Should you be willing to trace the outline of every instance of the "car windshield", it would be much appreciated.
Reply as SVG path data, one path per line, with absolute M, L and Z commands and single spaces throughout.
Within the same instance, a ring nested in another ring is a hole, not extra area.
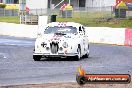
M 75 27 L 70 26 L 62 27 L 54 26 L 56 27 L 47 27 L 45 31 L 44 30 L 44 34 L 58 33 L 63 33 L 64 34 L 71 33 L 75 34 L 73 33 L 77 33 L 77 28 Z

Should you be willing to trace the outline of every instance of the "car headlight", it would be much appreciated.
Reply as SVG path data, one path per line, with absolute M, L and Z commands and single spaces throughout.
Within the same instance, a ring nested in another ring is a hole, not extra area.
M 66 42 L 64 42 L 63 45 L 64 48 L 67 48 L 68 47 L 68 43 Z

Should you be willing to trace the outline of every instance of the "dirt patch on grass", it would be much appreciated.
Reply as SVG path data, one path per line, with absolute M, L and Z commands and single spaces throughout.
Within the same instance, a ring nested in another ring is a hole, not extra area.
M 25 85 L 21 85 L 7 86 L 1 86 L 0 88 L 132 88 L 132 82 L 129 84 L 86 84 L 82 86 L 81 86 L 76 83 L 72 83 L 68 82 L 70 83 L 53 83 L 39 84 L 35 84 Z

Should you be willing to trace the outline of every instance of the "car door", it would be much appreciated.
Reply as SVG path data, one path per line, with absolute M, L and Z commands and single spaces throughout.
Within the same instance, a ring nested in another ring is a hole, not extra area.
M 88 40 L 85 30 L 84 26 L 82 26 L 82 28 L 84 35 L 83 34 L 84 42 L 84 52 L 87 53 L 88 45 Z
M 82 26 L 80 26 L 79 29 L 80 38 L 81 44 L 81 52 L 83 56 L 85 53 L 85 44 L 86 40 L 85 42 L 84 32 L 82 28 Z

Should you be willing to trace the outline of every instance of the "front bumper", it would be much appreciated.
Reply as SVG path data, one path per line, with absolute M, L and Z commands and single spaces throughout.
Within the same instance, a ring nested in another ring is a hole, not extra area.
M 54 54 L 50 53 L 33 53 L 33 55 L 40 55 L 44 57 L 62 57 L 75 56 L 79 54 L 77 53 L 65 53 L 67 54 L 61 53 Z

